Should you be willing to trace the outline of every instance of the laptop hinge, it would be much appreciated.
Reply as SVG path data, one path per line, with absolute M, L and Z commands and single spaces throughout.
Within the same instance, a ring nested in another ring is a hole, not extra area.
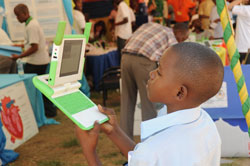
M 60 97 L 61 96 L 74 92 L 78 91 L 81 86 L 81 84 L 77 81 L 72 83 L 67 83 L 63 85 L 54 87 L 52 88 L 54 91 L 54 95 L 53 93 L 52 98 Z

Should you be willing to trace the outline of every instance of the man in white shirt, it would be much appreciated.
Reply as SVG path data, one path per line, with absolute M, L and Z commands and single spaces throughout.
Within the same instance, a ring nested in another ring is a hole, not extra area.
M 21 23 L 25 23 L 25 41 L 24 50 L 26 50 L 19 55 L 13 54 L 11 59 L 15 60 L 19 58 L 24 58 L 26 59 L 26 63 L 24 67 L 24 72 L 27 73 L 35 73 L 38 75 L 45 74 L 46 72 L 47 67 L 50 61 L 50 59 L 49 55 L 47 51 L 46 42 L 45 38 L 44 33 L 38 21 L 30 16 L 28 8 L 25 4 L 19 4 L 15 6 L 14 11 L 15 16 L 16 14 L 17 20 Z M 48 100 L 45 96 L 43 96 L 44 102 L 45 111 L 45 115 L 48 117 L 52 117 L 56 115 L 56 109 L 53 104 L 53 103 Z
M 168 114 L 143 122 L 141 126 L 142 138 L 142 142 L 136 145 L 121 129 L 117 123 L 114 112 L 108 109 L 98 106 L 99 110 L 107 115 L 110 120 L 100 126 L 96 121 L 94 128 L 90 131 L 84 131 L 77 127 L 77 135 L 81 145 L 84 154 L 87 160 L 89 165 L 102 165 L 98 157 L 96 151 L 97 142 L 100 128 L 103 131 L 128 159 L 128 166 L 219 166 L 221 153 L 221 140 L 215 124 L 209 115 L 198 106 L 210 98 L 217 94 L 221 87 L 224 75 L 224 67 L 218 55 L 211 49 L 205 46 L 196 43 L 188 42 L 183 42 L 172 46 L 164 52 L 159 62 L 159 67 L 150 73 L 150 78 L 147 85 L 148 98 L 153 102 L 157 102 L 166 104 Z
M 126 3 L 122 0 L 115 0 L 118 6 L 118 8 L 115 20 L 115 34 L 117 38 L 117 45 L 119 54 L 121 55 L 121 51 L 124 47 L 127 39 L 132 35 L 131 15 L 131 13 L 130 9 Z
M 77 34 L 83 34 L 84 32 L 84 30 L 86 22 L 85 17 L 82 12 L 82 0 L 74 0 L 75 6 L 73 10 L 73 18 L 74 20 L 73 27 L 76 31 Z
M 236 15 L 237 15 L 236 28 L 236 34 L 235 38 L 237 47 L 240 54 L 240 60 L 241 64 L 242 62 L 245 58 L 248 51 L 249 48 L 250 50 L 250 1 L 248 0 L 236 0 L 231 3 L 228 5 L 229 10 L 232 10 L 232 13 Z M 250 63 L 250 59 L 245 59 L 247 60 L 246 63 L 248 64 Z M 240 5 L 241 3 L 246 4 L 244 5 Z

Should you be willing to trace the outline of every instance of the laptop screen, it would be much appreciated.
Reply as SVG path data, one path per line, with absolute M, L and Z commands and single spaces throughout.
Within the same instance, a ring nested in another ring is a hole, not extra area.
M 63 51 L 62 56 L 61 67 L 59 77 L 61 77 L 76 74 L 78 73 L 82 49 L 83 40 L 65 40 L 64 43 Z

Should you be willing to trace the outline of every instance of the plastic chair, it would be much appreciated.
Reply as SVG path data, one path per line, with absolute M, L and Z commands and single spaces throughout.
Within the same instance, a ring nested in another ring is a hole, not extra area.
M 106 70 L 105 71 L 99 84 L 99 89 L 103 91 L 103 105 L 106 106 L 106 101 L 108 98 L 108 90 L 115 89 L 119 89 L 120 87 L 120 83 L 121 73 L 120 66 L 114 66 L 116 67 L 112 67 Z

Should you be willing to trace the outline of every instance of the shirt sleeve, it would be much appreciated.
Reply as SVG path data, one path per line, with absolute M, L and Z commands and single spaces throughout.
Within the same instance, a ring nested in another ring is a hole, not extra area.
M 238 15 L 245 16 L 246 17 L 250 17 L 250 6 L 249 5 L 247 6 L 243 6 L 237 5 L 233 7 L 232 12 L 233 14 Z
M 77 23 L 81 29 L 84 29 L 85 27 L 86 22 L 85 19 L 84 15 L 80 12 L 78 12 L 77 17 L 75 17 Z

